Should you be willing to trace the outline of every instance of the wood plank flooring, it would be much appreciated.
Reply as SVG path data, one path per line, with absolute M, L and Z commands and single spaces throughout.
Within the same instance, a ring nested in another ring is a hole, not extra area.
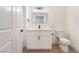
M 41 51 L 41 50 L 39 51 L 37 50 L 38 51 L 34 50 L 36 51 L 28 50 L 24 47 L 23 49 L 23 53 L 63 53 L 59 47 L 59 45 L 57 44 L 52 46 L 52 50 L 50 51 L 43 51 L 45 50 Z M 76 53 L 76 51 L 70 47 L 69 48 L 69 53 Z

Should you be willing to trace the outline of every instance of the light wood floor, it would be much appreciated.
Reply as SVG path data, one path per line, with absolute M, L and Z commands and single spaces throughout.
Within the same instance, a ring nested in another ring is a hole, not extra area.
M 46 51 L 42 50 L 44 51 L 39 50 L 41 51 L 35 50 L 36 51 L 32 50 L 27 50 L 24 46 L 23 51 L 23 53 L 63 53 L 59 47 L 59 45 L 57 43 L 55 46 L 54 44 L 51 51 Z M 69 53 L 76 53 L 76 51 L 70 47 L 69 48 Z

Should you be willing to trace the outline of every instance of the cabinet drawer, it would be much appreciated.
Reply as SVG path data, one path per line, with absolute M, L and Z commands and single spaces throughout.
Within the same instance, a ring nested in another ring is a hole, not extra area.
M 40 33 L 40 35 L 51 35 L 53 33 L 50 31 L 42 31 L 38 33 Z
M 26 35 L 38 35 L 41 34 L 37 31 L 28 31 L 27 30 Z
M 26 35 L 50 35 L 51 37 L 52 31 L 28 31 L 27 30 Z

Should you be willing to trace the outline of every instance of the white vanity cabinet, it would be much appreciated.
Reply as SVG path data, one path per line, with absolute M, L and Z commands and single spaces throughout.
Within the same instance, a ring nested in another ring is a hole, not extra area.
M 26 35 L 26 46 L 28 50 L 51 50 L 52 46 L 52 34 L 51 36 L 52 31 L 50 30 L 27 30 Z

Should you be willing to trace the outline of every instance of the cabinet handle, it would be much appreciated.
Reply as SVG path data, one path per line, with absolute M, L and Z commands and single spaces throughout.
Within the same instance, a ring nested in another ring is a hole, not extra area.
M 54 35 L 52 32 L 51 35 Z
M 40 40 L 40 36 L 38 36 L 38 40 Z

